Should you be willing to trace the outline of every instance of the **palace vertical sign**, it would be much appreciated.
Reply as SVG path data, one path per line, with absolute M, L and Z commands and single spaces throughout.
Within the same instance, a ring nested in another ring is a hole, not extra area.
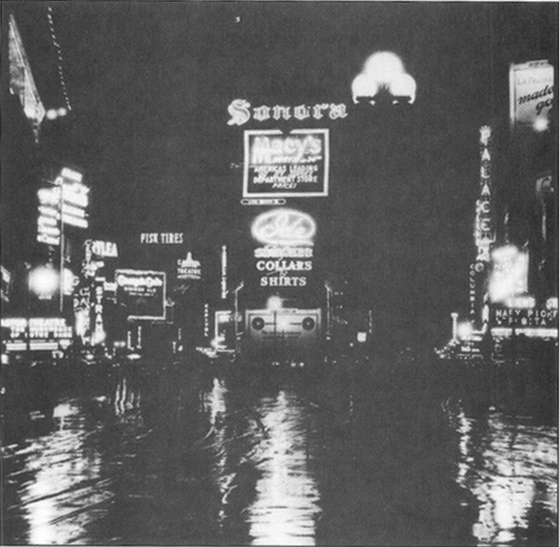
M 285 134 L 278 130 L 247 130 L 244 134 L 244 166 L 243 197 L 248 198 L 279 197 L 319 197 L 328 195 L 329 160 L 329 133 L 327 129 L 297 129 Z
M 483 328 L 488 327 L 489 317 L 488 295 L 485 287 L 488 271 L 488 267 L 491 260 L 491 249 L 495 239 L 493 202 L 492 198 L 493 190 L 491 167 L 492 151 L 492 131 L 490 126 L 481 126 L 480 131 L 480 177 L 479 182 L 480 194 L 476 204 L 476 210 L 474 236 L 477 252 L 475 263 L 470 265 L 469 286 L 470 316 L 476 324 L 481 319 Z

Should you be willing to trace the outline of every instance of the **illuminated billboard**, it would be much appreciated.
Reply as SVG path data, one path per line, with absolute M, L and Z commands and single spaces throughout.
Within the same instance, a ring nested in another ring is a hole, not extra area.
M 519 64 L 511 64 L 509 76 L 510 90 L 510 119 L 513 126 L 533 127 L 537 130 L 547 129 L 549 121 L 549 114 L 552 108 L 554 100 L 554 68 L 546 59 Z
M 244 167 L 243 198 L 286 197 L 319 197 L 328 195 L 329 160 L 329 133 L 327 129 L 300 129 L 285 134 L 278 130 L 247 130 L 244 134 Z
M 314 237 L 316 233 L 316 223 L 310 215 L 301 211 L 282 207 L 267 211 L 257 216 L 251 225 L 251 233 L 253 237 L 261 246 L 254 249 L 254 258 L 252 274 L 247 281 L 255 288 L 292 288 L 309 287 L 310 279 L 314 272 Z
M 528 275 L 529 257 L 527 251 L 522 251 L 512 245 L 508 245 L 495 249 L 492 253 L 492 270 L 489 279 L 489 295 L 493 303 L 504 303 L 509 299 L 513 297 L 526 294 L 528 289 Z
M 550 310 L 543 308 L 497 308 L 493 310 L 493 325 L 498 327 L 529 328 L 536 328 L 557 329 L 557 310 Z
M 126 309 L 129 319 L 156 320 L 165 320 L 166 283 L 166 276 L 165 272 L 125 269 L 127 270 L 115 270 L 115 277 L 117 302 Z
M 201 280 L 201 265 L 200 261 L 193 259 L 191 252 L 188 252 L 185 259 L 177 259 L 177 280 Z
M 313 247 L 277 247 L 267 246 L 254 249 L 255 267 L 258 278 L 258 287 L 306 287 L 309 283 L 309 276 L 313 271 Z
M 254 221 L 251 228 L 251 232 L 254 239 L 263 244 L 270 245 L 290 246 L 295 245 L 313 245 L 313 239 L 316 232 L 316 224 L 313 218 L 306 213 L 292 209 L 283 208 L 279 208 L 261 214 Z

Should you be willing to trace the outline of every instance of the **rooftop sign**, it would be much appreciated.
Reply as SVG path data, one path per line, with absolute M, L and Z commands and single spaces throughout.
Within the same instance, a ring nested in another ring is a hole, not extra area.
M 270 120 L 289 120 L 293 119 L 301 121 L 312 119 L 316 120 L 329 119 L 333 120 L 347 117 L 346 104 L 320 103 L 309 105 L 302 104 L 294 107 L 278 105 L 271 106 L 265 105 L 254 107 L 247 100 L 241 99 L 235 99 L 228 107 L 228 112 L 231 117 L 228 121 L 228 125 L 243 125 L 252 119 L 260 122 L 264 122 Z

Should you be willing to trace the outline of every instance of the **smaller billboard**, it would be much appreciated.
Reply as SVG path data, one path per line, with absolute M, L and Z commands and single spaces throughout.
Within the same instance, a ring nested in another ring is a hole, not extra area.
M 319 197 L 328 195 L 329 159 L 329 133 L 327 129 L 299 129 L 285 134 L 278 130 L 247 130 L 244 134 L 244 165 L 243 198 Z
M 493 303 L 504 303 L 510 298 L 527 294 L 528 287 L 528 275 L 529 257 L 527 252 L 519 249 L 512 245 L 506 245 L 494 250 L 491 255 L 492 267 L 489 279 L 488 289 L 490 298 Z
M 103 258 L 118 258 L 118 245 L 114 242 L 98 240 L 87 240 L 85 245 L 88 245 L 92 255 L 96 257 Z
M 166 284 L 166 274 L 163 272 L 144 270 L 121 269 L 115 271 L 116 295 L 118 304 L 124 306 L 128 314 L 128 319 L 155 320 L 161 320 L 165 319 Z
M 495 308 L 493 311 L 493 325 L 497 327 L 530 328 L 536 328 L 557 329 L 557 310 L 553 310 L 542 308 Z
M 511 65 L 509 77 L 510 83 L 510 118 L 512 126 L 521 127 L 533 127 L 537 129 L 546 129 L 549 115 L 554 101 L 554 67 L 546 60 L 541 60 Z
M 193 259 L 191 252 L 188 252 L 185 259 L 177 259 L 177 280 L 201 280 L 201 265 L 200 261 Z

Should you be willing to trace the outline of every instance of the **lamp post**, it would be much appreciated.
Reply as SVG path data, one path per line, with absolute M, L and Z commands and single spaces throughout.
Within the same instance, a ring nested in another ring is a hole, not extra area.
M 273 312 L 273 320 L 274 334 L 273 338 L 275 348 L 277 345 L 277 311 L 283 308 L 283 302 L 281 297 L 274 295 L 275 296 L 270 296 L 267 302 L 267 309 Z
M 327 299 L 326 320 L 326 333 L 328 340 L 331 336 L 332 332 L 331 333 L 332 327 L 331 323 L 332 319 L 332 312 L 331 308 L 332 302 L 332 290 L 328 283 L 325 283 L 326 295 Z
M 240 290 L 244 287 L 244 282 L 241 282 L 234 291 L 234 323 L 235 345 L 235 354 L 238 354 L 239 350 L 238 340 L 239 334 L 239 330 L 238 326 L 239 320 L 239 307 L 238 294 Z

